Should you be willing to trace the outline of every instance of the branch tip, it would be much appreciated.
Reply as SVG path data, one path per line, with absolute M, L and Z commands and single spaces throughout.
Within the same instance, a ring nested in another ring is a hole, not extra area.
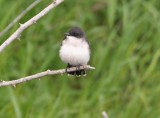
M 94 67 L 89 66 L 89 68 L 94 70 L 96 68 Z
M 17 38 L 20 42 L 21 38 L 20 40 L 21 35 L 21 34 L 17 36 Z
M 104 110 L 102 113 L 102 118 L 108 118 L 107 114 Z
M 20 27 L 24 24 L 19 23 Z
M 16 88 L 16 84 L 12 84 L 13 87 Z

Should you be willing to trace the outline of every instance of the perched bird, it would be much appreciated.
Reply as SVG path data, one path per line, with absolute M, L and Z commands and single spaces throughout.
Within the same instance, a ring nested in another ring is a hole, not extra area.
M 90 49 L 88 41 L 85 36 L 85 33 L 78 27 L 74 27 L 70 29 L 68 33 L 65 33 L 65 35 L 64 40 L 63 40 L 60 48 L 59 53 L 61 59 L 64 63 L 68 64 L 66 70 L 67 73 L 71 75 L 81 76 L 81 75 L 85 76 L 86 75 L 86 71 L 83 69 L 84 70 L 79 70 L 78 68 L 83 65 L 86 65 L 88 62 L 90 58 Z M 67 68 L 71 68 L 69 67 L 77 67 L 77 70 L 73 72 L 67 72 Z

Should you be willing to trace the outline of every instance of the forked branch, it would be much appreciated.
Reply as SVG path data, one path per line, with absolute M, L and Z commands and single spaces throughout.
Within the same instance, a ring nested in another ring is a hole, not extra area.
M 6 33 L 12 26 L 16 23 L 28 12 L 33 8 L 39 3 L 41 2 L 41 0 L 37 0 L 35 1 L 24 10 L 9 24 L 4 30 L 0 32 L 0 37 Z
M 3 43 L 2 44 L 1 46 L 0 44 L 0 53 L 13 41 L 16 39 L 18 39 L 23 31 L 30 26 L 37 22 L 39 19 L 45 15 L 51 10 L 57 6 L 65 0 L 56 0 L 48 6 L 39 13 L 23 24 L 20 24 L 20 26 L 7 40 Z

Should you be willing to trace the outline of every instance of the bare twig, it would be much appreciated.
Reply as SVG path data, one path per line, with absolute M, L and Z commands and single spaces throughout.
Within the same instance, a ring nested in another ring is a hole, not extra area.
M 33 8 L 39 3 L 41 2 L 41 0 L 37 0 L 35 1 L 24 10 L 9 24 L 4 30 L 0 32 L 0 37 L 6 33 L 12 26 L 16 23 L 29 11 Z
M 27 28 L 35 23 L 42 17 L 47 14 L 50 10 L 54 8 L 64 1 L 65 0 L 56 0 L 48 6 L 39 13 L 23 24 L 20 24 L 20 26 L 7 40 L 3 43 L 2 44 L 1 46 L 0 44 L 0 52 L 2 52 L 7 46 L 8 45 L 13 41 L 18 38 L 19 38 L 21 33 Z
M 14 87 L 16 87 L 17 84 L 21 83 L 35 79 L 41 78 L 41 77 L 49 75 L 63 74 L 67 71 L 64 69 L 59 69 L 61 70 L 49 70 L 42 72 L 29 76 L 21 78 L 16 80 L 6 81 L 1 81 L 0 83 L 0 87 L 6 86 L 10 86 L 10 85 Z M 95 68 L 88 65 L 84 65 L 86 66 L 82 66 L 81 65 L 80 70 L 83 69 L 87 69 L 85 70 L 90 69 L 95 69 Z M 68 72 L 71 72 L 76 70 L 77 68 L 76 67 L 72 67 L 72 68 L 67 69 Z
M 102 112 L 102 118 L 108 118 L 107 113 L 106 112 Z

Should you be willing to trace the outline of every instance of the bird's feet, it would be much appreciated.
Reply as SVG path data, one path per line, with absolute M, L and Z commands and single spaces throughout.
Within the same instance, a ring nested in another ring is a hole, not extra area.
M 84 65 L 79 65 L 76 67 L 76 76 L 78 77 L 82 76 L 86 76 L 86 70 L 84 68 Z M 83 68 L 81 70 L 80 67 L 82 66 Z
M 78 66 L 67 66 L 65 70 L 68 75 L 69 76 L 73 75 L 77 77 L 86 76 L 86 70 L 84 69 L 84 65 L 76 65 Z M 76 67 L 76 70 L 72 72 L 68 72 L 68 69 L 71 67 Z M 80 67 L 82 66 L 82 70 Z

